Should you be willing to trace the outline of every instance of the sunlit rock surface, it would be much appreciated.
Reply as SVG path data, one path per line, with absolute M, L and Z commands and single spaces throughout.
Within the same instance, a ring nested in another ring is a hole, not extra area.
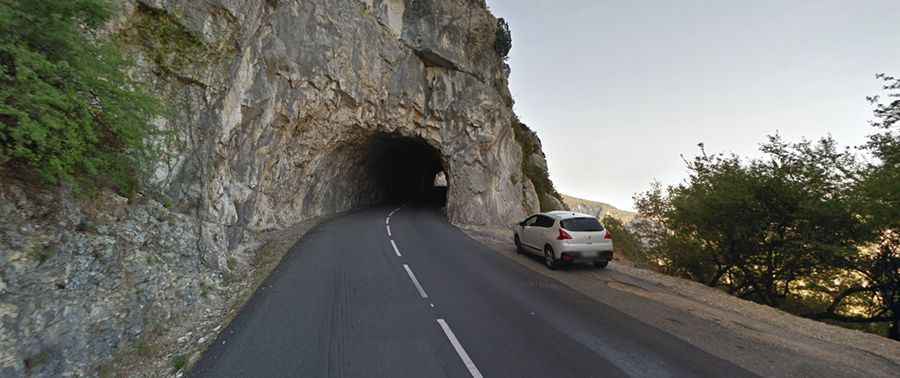
M 218 329 L 244 280 L 264 232 L 284 229 L 307 219 L 402 198 L 384 180 L 386 170 L 396 167 L 405 182 L 440 171 L 449 186 L 445 208 L 451 222 L 470 224 L 508 224 L 538 210 L 540 194 L 523 170 L 523 159 L 544 159 L 539 150 L 525 152 L 514 136 L 512 102 L 507 83 L 509 68 L 493 49 L 497 22 L 482 0 L 205 0 L 122 0 L 121 14 L 107 29 L 139 63 L 135 75 L 146 80 L 155 91 L 173 103 L 172 113 L 157 123 L 174 138 L 149 190 L 133 201 L 105 193 L 97 203 L 85 204 L 66 193 L 30 193 L 26 185 L 3 185 L 0 236 L 0 376 L 95 375 L 106 372 L 122 353 L 165 359 L 134 367 L 133 375 L 166 375 L 172 368 L 168 359 L 183 352 L 191 359 L 192 348 Z M 427 165 L 391 165 L 377 145 L 378 140 L 400 140 L 419 145 Z M 166 343 L 173 332 L 179 332 L 178 342 Z

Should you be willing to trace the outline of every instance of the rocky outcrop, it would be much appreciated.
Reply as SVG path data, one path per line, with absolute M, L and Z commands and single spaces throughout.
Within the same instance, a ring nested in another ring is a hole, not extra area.
M 534 201 L 530 198 L 536 198 L 540 211 L 567 210 L 569 209 L 562 196 L 558 193 L 549 177 L 549 169 L 546 161 L 546 157 L 542 150 L 540 138 L 526 125 L 515 119 L 513 126 L 516 141 L 520 146 L 524 154 L 521 164 L 521 170 L 526 180 L 526 185 L 523 189 L 523 194 L 527 200 Z M 530 193 L 533 186 L 534 194 Z M 527 207 L 533 207 L 530 203 Z
M 384 134 L 414 138 L 438 150 L 450 182 L 448 215 L 454 222 L 483 223 L 502 221 L 522 215 L 521 189 L 509 184 L 520 179 L 521 150 L 513 138 L 511 102 L 502 61 L 492 50 L 496 20 L 479 1 L 372 1 L 252 2 L 222 0 L 199 3 L 191 1 L 148 1 L 136 4 L 116 28 L 135 46 L 134 52 L 149 63 L 144 74 L 158 82 L 161 91 L 177 101 L 179 118 L 164 122 L 164 127 L 175 130 L 184 149 L 175 152 L 168 168 L 159 171 L 159 184 L 179 206 L 196 208 L 202 218 L 232 226 L 224 239 L 240 241 L 242 229 L 263 229 L 290 224 L 310 216 L 341 211 L 377 201 L 361 161 L 372 138 Z M 159 52 L 173 46 L 201 52 L 189 59 L 178 58 L 182 51 Z M 180 32 L 159 33 L 158 26 L 167 24 Z M 188 40 L 181 42 L 157 42 L 172 36 Z
M 562 195 L 563 200 L 570 210 L 581 213 L 592 215 L 602 220 L 605 216 L 610 216 L 620 221 L 625 224 L 628 224 L 637 218 L 636 213 L 619 209 L 609 204 L 587 200 L 566 195 Z
M 545 206 L 557 206 L 558 196 L 547 190 L 546 163 L 535 135 L 529 134 L 523 146 L 507 83 L 508 69 L 493 48 L 497 22 L 482 0 L 265 0 L 122 0 L 121 15 L 107 30 L 139 61 L 135 73 L 173 104 L 171 113 L 157 123 L 171 140 L 147 192 L 129 200 L 107 193 L 87 203 L 66 192 L 35 192 L 26 182 L 5 176 L 0 189 L 2 199 L 0 237 L 0 375 L 96 375 L 127 367 L 130 375 L 165 375 L 179 370 L 195 355 L 187 345 L 203 345 L 248 289 L 266 234 L 318 217 L 389 200 L 391 188 L 383 184 L 384 161 L 398 145 L 417 144 L 438 166 L 424 168 L 424 174 L 444 173 L 448 184 L 447 215 L 452 222 L 471 224 L 505 224 Z M 147 366 L 128 364 L 122 354 L 153 360 Z

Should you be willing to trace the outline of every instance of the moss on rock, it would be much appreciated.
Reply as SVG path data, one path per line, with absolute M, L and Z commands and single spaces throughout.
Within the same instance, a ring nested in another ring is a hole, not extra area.
M 137 46 L 143 51 L 147 58 L 155 63 L 164 74 L 180 75 L 185 70 L 198 65 L 208 65 L 216 62 L 236 51 L 236 45 L 233 41 L 233 35 L 227 35 L 222 42 L 215 45 L 208 43 L 200 36 L 186 27 L 179 19 L 177 15 L 139 3 L 134 16 L 128 26 L 120 32 L 119 38 L 126 46 Z

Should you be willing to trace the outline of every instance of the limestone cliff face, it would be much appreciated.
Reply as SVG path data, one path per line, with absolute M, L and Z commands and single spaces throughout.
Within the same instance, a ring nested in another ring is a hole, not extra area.
M 197 208 L 201 217 L 222 224 L 221 239 L 229 242 L 219 248 L 234 248 L 244 238 L 243 231 L 282 227 L 308 217 L 364 206 L 379 200 L 365 163 L 367 147 L 373 138 L 383 134 L 416 138 L 437 150 L 450 181 L 448 215 L 452 222 L 480 224 L 502 222 L 524 215 L 520 162 L 523 154 L 513 137 L 511 101 L 503 61 L 494 51 L 496 21 L 480 0 L 344 1 L 143 1 L 131 7 L 116 29 L 146 63 L 148 77 L 157 80 L 161 91 L 177 102 L 179 116 L 163 125 L 176 131 L 183 149 L 175 152 L 168 168 L 159 171 L 159 184 L 179 206 Z M 159 33 L 159 24 L 178 32 Z M 159 42 L 174 37 L 185 41 Z M 169 46 L 186 45 L 184 51 Z
M 433 150 L 448 181 L 447 215 L 452 222 L 471 224 L 507 224 L 539 209 L 540 195 L 526 171 L 527 161 L 544 158 L 539 148 L 524 148 L 515 137 L 515 119 L 507 83 L 508 68 L 493 49 L 497 21 L 481 0 L 122 0 L 122 12 L 108 30 L 138 60 L 137 74 L 174 105 L 171 114 L 157 123 L 174 138 L 146 194 L 130 202 L 109 193 L 88 207 L 64 193 L 30 193 L 26 185 L 0 185 L 0 318 L 0 375 L 96 375 L 109 366 L 111 357 L 124 351 L 172 357 L 173 353 L 155 352 L 154 338 L 180 331 L 178 350 L 191 351 L 184 345 L 203 342 L 236 303 L 234 296 L 259 255 L 260 235 L 316 217 L 382 202 L 389 198 L 370 160 L 378 155 L 379 140 L 402 138 Z

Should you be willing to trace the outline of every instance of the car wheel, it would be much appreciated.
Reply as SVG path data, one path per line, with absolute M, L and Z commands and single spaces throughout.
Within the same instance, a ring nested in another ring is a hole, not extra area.
M 516 234 L 514 237 L 514 241 L 516 248 L 516 253 L 518 254 L 522 254 L 523 252 L 521 243 L 518 235 Z
M 545 264 L 549 270 L 555 270 L 557 267 L 557 262 L 552 249 L 550 246 L 546 246 L 544 250 L 545 259 Z
M 595 261 L 594 264 L 595 267 L 599 269 L 603 269 L 607 267 L 609 262 L 607 261 Z

